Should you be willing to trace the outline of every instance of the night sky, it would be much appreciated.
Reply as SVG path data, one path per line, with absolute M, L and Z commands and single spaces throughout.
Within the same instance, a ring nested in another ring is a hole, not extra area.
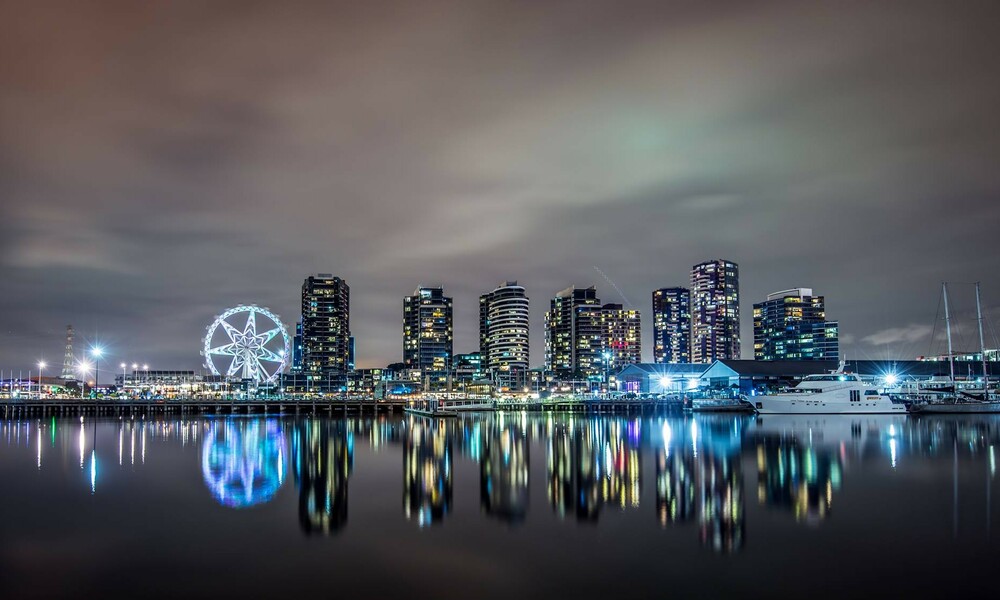
M 982 281 L 990 346 L 1000 325 L 998 230 L 1000 187 L 1000 10 L 995 2 L 537 2 L 299 2 L 0 0 L 0 369 L 26 369 L 43 356 L 57 375 L 65 325 L 108 346 L 109 361 L 148 361 L 152 368 L 197 368 L 203 328 L 223 309 L 243 302 L 269 306 L 291 327 L 298 315 L 302 279 L 313 272 L 331 272 L 349 281 L 359 367 L 383 366 L 401 358 L 401 299 L 418 285 L 442 284 L 455 299 L 456 353 L 478 350 L 478 296 L 507 278 L 519 280 L 532 300 L 532 365 L 543 361 L 543 312 L 558 289 L 595 284 L 603 302 L 629 302 L 643 311 L 644 356 L 651 360 L 651 290 L 688 283 L 691 264 L 715 257 L 735 260 L 741 267 L 744 356 L 752 356 L 752 303 L 777 290 L 804 285 L 827 297 L 829 317 L 842 323 L 842 351 L 850 358 L 908 357 L 944 350 L 932 337 L 941 281 Z M 959 347 L 974 349 L 972 289 L 955 286 Z M 623 300 L 595 266 L 619 286 Z

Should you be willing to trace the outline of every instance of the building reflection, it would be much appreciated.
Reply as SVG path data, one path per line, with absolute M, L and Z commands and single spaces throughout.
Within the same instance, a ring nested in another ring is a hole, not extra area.
M 403 506 L 405 518 L 415 520 L 420 527 L 439 523 L 451 509 L 452 495 L 452 441 L 448 423 L 435 419 L 412 417 L 406 423 L 403 450 Z
M 758 502 L 762 505 L 791 513 L 797 521 L 816 524 L 831 516 L 835 492 L 840 490 L 848 462 L 882 461 L 887 458 L 890 466 L 895 469 L 906 448 L 906 439 L 916 434 L 909 426 L 912 422 L 902 415 L 856 415 L 836 416 L 777 415 L 759 419 L 753 437 L 758 476 Z
M 572 514 L 579 522 L 595 522 L 603 506 L 609 503 L 622 509 L 639 507 L 641 486 L 641 466 L 639 446 L 641 428 L 639 420 L 609 419 L 578 419 L 570 418 L 549 423 L 547 462 L 548 479 L 547 494 L 554 511 L 562 518 Z
M 212 421 L 202 446 L 202 470 L 204 482 L 217 502 L 230 508 L 243 508 L 265 503 L 271 500 L 284 481 L 286 451 L 285 438 L 278 421 L 274 419 L 262 420 L 245 420 L 232 419 Z
M 672 449 L 666 445 L 656 452 L 656 507 L 658 520 L 661 526 L 690 522 L 696 517 L 696 492 L 693 453 L 686 447 Z
M 952 416 L 874 415 L 836 416 L 813 415 L 713 416 L 632 418 L 499 412 L 490 414 L 464 414 L 450 421 L 383 415 L 366 418 L 324 419 L 228 418 L 142 419 L 48 418 L 0 422 L 0 444 L 23 452 L 33 471 L 72 467 L 75 484 L 104 495 L 119 487 L 104 484 L 142 469 L 147 457 L 193 447 L 200 456 L 203 481 L 218 504 L 236 509 L 271 502 L 283 483 L 286 466 L 292 469 L 297 498 L 299 527 L 308 535 L 334 534 L 347 525 L 349 480 L 354 474 L 355 441 L 360 444 L 363 465 L 373 453 L 403 454 L 403 506 L 405 518 L 423 527 L 441 522 L 452 510 L 454 456 L 466 468 L 479 468 L 479 499 L 482 515 L 506 523 L 524 523 L 529 509 L 530 452 L 545 452 L 545 494 L 556 517 L 582 524 L 598 523 L 602 511 L 640 508 L 643 460 L 655 480 L 653 513 L 659 526 L 722 554 L 741 551 L 747 540 L 744 479 L 755 481 L 758 504 L 789 522 L 832 525 L 829 521 L 845 480 L 851 477 L 862 486 L 903 469 L 948 487 L 952 508 L 941 515 L 958 534 L 972 527 L 969 514 L 958 514 L 985 491 L 989 507 L 1000 435 L 1000 415 Z M 153 461 L 144 468 L 160 469 L 163 461 Z M 612 531 L 619 523 L 604 523 Z
M 814 522 L 825 519 L 831 512 L 834 491 L 840 489 L 843 467 L 839 454 L 833 449 L 825 450 L 810 446 L 800 445 L 794 440 L 765 438 L 758 441 L 756 446 L 758 475 L 758 501 L 764 505 L 792 512 L 796 520 Z
M 662 445 L 656 450 L 656 514 L 661 527 L 697 523 L 700 539 L 703 544 L 720 553 L 730 553 L 742 549 L 745 541 L 745 505 L 741 451 L 744 420 L 738 417 L 715 418 L 700 416 L 694 419 L 671 419 L 662 422 Z
M 481 428 L 480 488 L 481 506 L 486 514 L 510 523 L 517 523 L 523 521 L 527 515 L 529 496 L 529 459 L 528 440 L 524 427 L 518 422 L 512 422 L 501 412 L 490 424 Z
M 298 514 L 301 528 L 306 535 L 335 533 L 346 525 L 348 514 L 348 480 L 353 468 L 354 435 L 350 428 L 350 422 L 343 420 L 332 421 L 312 419 L 296 425 L 293 434 L 294 477 L 298 490 Z
M 716 455 L 710 447 L 698 464 L 700 485 L 698 490 L 699 506 L 699 524 L 702 543 L 721 553 L 730 553 L 743 549 L 745 537 L 745 505 L 742 468 L 739 454 L 733 455 Z

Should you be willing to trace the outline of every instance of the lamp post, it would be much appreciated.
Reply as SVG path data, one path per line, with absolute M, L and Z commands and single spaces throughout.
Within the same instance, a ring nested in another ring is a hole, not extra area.
M 138 364 L 136 363 L 132 363 L 131 367 L 133 371 L 133 388 L 137 388 L 137 385 L 135 379 L 136 379 L 136 375 L 138 368 Z
M 99 387 L 99 359 L 103 354 L 103 350 L 100 346 L 92 348 L 91 353 L 95 360 L 95 380 L 94 384 L 95 390 Z
M 603 351 L 604 365 L 604 378 L 605 388 L 607 392 L 610 392 L 609 377 L 609 371 L 610 361 L 612 354 L 608 351 Z
M 125 389 L 126 375 L 127 364 L 123 362 L 119 364 L 123 374 L 121 389 L 121 392 L 125 393 L 124 392 Z
M 80 399 L 83 400 L 85 396 L 86 381 L 86 377 L 89 370 L 90 366 L 87 362 L 81 362 L 77 369 L 81 376 L 81 394 Z
M 41 379 L 42 375 L 42 371 L 46 368 L 47 364 L 45 361 L 40 361 L 37 363 L 38 371 L 38 396 L 41 400 L 42 392 L 42 383 Z M 29 397 L 30 395 L 30 388 L 29 390 Z

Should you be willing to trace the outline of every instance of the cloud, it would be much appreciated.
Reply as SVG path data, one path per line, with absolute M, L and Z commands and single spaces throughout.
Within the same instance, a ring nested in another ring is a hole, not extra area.
M 334 272 L 351 284 L 359 364 L 374 367 L 400 358 L 400 299 L 419 283 L 440 282 L 456 297 L 456 351 L 477 348 L 477 296 L 506 278 L 521 281 L 532 299 L 532 364 L 542 361 L 542 315 L 552 294 L 569 285 L 597 284 L 603 300 L 616 301 L 616 293 L 592 268 L 597 264 L 643 312 L 645 355 L 650 357 L 650 290 L 687 283 L 692 263 L 723 256 L 741 264 L 744 347 L 751 349 L 750 305 L 776 290 L 802 284 L 826 295 L 830 317 L 840 321 L 843 339 L 907 340 L 912 323 L 931 322 L 940 280 L 981 280 L 1000 267 L 992 224 L 1000 220 L 995 156 L 1000 156 L 1000 80 L 992 76 L 1000 44 L 992 29 L 998 8 L 987 3 L 946 11 L 938 2 L 821 4 L 786 1 L 723 3 L 603 1 L 509 3 L 433 1 L 338 3 L 292 0 L 237 10 L 232 4 L 151 0 L 126 6 L 17 0 L 0 6 L 0 334 L 0 366 L 61 353 L 60 330 L 70 321 L 91 335 L 114 336 L 167 368 L 197 365 L 198 338 L 213 315 L 233 304 L 256 301 L 294 323 L 302 278 L 313 272 Z M 984 299 L 1000 298 L 998 282 L 984 281 Z
M 884 329 L 862 338 L 863 342 L 873 345 L 882 345 L 900 343 L 904 343 L 911 344 L 925 339 L 933 333 L 933 328 L 927 325 L 913 324 L 902 327 L 897 327 Z

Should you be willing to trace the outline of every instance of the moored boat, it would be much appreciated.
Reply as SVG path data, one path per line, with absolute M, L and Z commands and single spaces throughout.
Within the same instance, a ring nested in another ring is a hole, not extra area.
M 685 410 L 689 410 L 695 412 L 754 412 L 754 405 L 742 398 L 716 398 L 714 399 L 696 399 L 690 400 L 690 404 L 685 404 Z
M 909 412 L 931 414 L 1000 413 L 1000 399 L 991 393 L 989 372 L 986 354 L 980 291 L 980 285 L 977 281 L 975 288 L 978 328 L 983 377 L 981 391 L 977 389 L 961 390 L 956 378 L 954 353 L 951 331 L 951 319 L 949 309 L 948 284 L 942 283 L 943 306 L 944 304 L 950 377 L 946 380 L 947 386 L 941 386 L 940 391 L 933 392 L 929 383 L 925 389 L 918 390 L 923 394 L 909 406 Z
M 915 402 L 910 405 L 909 409 L 911 413 L 937 414 L 968 413 L 1000 413 L 1000 400 L 980 400 L 968 398 L 953 397 L 946 399 L 939 399 L 923 402 Z
M 856 374 L 835 373 L 826 375 L 809 375 L 793 388 L 776 394 L 759 396 L 753 399 L 753 405 L 759 414 L 889 414 L 896 413 L 905 414 L 906 406 L 881 393 L 873 386 L 864 382 Z

